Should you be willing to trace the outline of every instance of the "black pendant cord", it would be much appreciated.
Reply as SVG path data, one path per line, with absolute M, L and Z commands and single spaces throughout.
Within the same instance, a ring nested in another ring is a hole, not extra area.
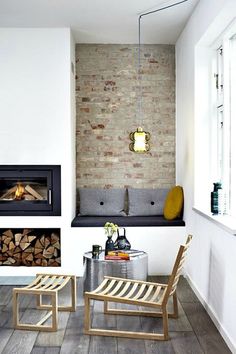
M 148 15 L 176 6 L 188 1 L 189 0 L 183 0 L 173 4 L 162 7 L 155 10 L 146 12 L 139 15 L 138 22 L 138 65 L 138 72 L 139 88 L 139 92 L 140 96 L 139 101 L 139 115 L 141 119 L 142 109 L 142 96 L 141 77 L 141 18 L 144 16 Z
M 141 19 L 141 17 L 154 13 L 170 8 L 176 6 L 180 4 L 189 1 L 187 0 L 183 0 L 181 1 L 180 1 L 176 3 L 169 5 L 163 7 L 158 9 L 147 12 L 140 14 L 139 19 Z
M 188 1 L 189 0 L 183 0 L 176 3 L 169 5 L 163 7 L 158 9 L 143 13 L 139 15 L 138 22 L 138 29 L 139 49 L 139 70 L 140 68 L 140 53 L 141 37 L 141 18 L 144 16 L 158 12 L 181 4 Z

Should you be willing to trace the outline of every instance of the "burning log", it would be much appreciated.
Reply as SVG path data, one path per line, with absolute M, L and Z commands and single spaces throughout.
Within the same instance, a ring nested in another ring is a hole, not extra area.
M 25 187 L 23 183 L 18 182 L 17 184 L 6 191 L 0 198 L 0 200 L 18 200 L 16 201 L 25 200 L 37 200 L 41 201 L 44 200 L 43 196 L 28 184 Z
M 16 192 L 17 188 L 17 186 L 13 186 L 15 187 L 10 188 L 7 192 L 0 197 L 0 200 L 7 199 L 9 196 L 10 198 L 10 195 Z
M 43 200 L 43 197 L 31 187 L 28 185 L 26 185 L 25 190 L 34 197 L 36 198 L 34 199 Z
M 24 198 L 23 197 L 25 189 L 23 185 L 19 183 L 18 182 L 17 187 L 15 193 L 15 198 L 16 200 L 20 200 Z

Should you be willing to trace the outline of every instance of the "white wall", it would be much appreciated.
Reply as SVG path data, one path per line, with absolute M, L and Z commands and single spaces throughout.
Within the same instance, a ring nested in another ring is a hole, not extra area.
M 69 231 L 75 204 L 74 196 L 75 184 L 75 109 L 74 76 L 71 72 L 71 61 L 74 61 L 74 45 L 69 28 L 51 29 L 23 28 L 1 28 L 0 33 L 0 118 L 1 122 L 0 135 L 0 164 L 56 164 L 61 165 L 62 176 L 62 217 L 0 217 L 0 227 L 7 228 L 20 227 L 50 227 L 61 228 L 62 258 L 62 271 L 70 266 L 71 259 L 68 250 L 68 245 L 72 243 L 73 239 Z M 40 269 L 35 267 L 1 267 L 0 275 L 33 275 Z
M 63 123 L 70 113 L 70 109 L 69 70 L 69 63 L 70 33 L 68 29 L 57 29 L 53 30 L 45 29 L 0 29 L 0 74 L 1 80 L 0 91 L 1 107 L 0 105 L 1 125 L 0 138 L 1 144 L 0 159 L 1 163 L 42 163 L 42 156 L 45 163 L 61 163 L 62 157 L 62 147 L 58 148 L 59 143 L 63 145 L 64 135 Z
M 197 46 L 202 45 L 202 53 L 212 42 L 224 29 L 236 15 L 236 2 L 232 0 L 200 0 L 191 18 L 176 44 L 177 102 L 177 169 L 176 173 L 177 183 L 183 185 L 185 192 L 185 216 L 187 232 L 192 233 L 194 237 L 187 266 L 187 271 L 189 278 L 227 342 L 233 352 L 236 352 L 236 329 L 234 321 L 236 317 L 236 284 L 235 280 L 236 258 L 236 237 L 195 212 L 191 209 L 198 200 L 197 195 L 194 201 L 195 181 L 196 175 L 200 174 L 203 178 L 208 173 L 199 159 L 199 150 L 203 156 L 209 152 L 204 150 L 196 140 L 195 133 L 200 133 L 194 129 L 199 126 L 199 122 L 206 124 L 203 118 L 204 110 L 199 110 L 199 104 L 204 105 L 204 100 L 199 102 L 197 95 L 199 90 L 195 90 L 198 84 L 199 75 L 201 75 L 201 60 Z M 207 139 L 203 135 L 201 139 Z M 207 89 L 202 86 L 202 90 Z

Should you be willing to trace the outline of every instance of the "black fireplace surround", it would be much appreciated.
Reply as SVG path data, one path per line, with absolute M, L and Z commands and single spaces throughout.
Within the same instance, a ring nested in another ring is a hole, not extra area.
M 0 216 L 61 216 L 61 166 L 57 165 L 0 165 Z

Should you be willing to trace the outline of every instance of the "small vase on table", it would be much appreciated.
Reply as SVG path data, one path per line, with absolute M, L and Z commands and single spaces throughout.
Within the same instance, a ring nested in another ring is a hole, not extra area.
M 112 236 L 108 236 L 107 240 L 105 244 L 105 256 L 106 254 L 107 256 L 109 251 L 113 251 L 114 249 L 114 243 L 112 239 Z
M 114 250 L 114 243 L 112 239 L 113 234 L 117 231 L 118 227 L 119 226 L 115 224 L 110 222 L 108 222 L 104 225 L 105 233 L 107 236 L 107 240 L 105 246 L 105 255 L 108 255 L 108 252 Z

